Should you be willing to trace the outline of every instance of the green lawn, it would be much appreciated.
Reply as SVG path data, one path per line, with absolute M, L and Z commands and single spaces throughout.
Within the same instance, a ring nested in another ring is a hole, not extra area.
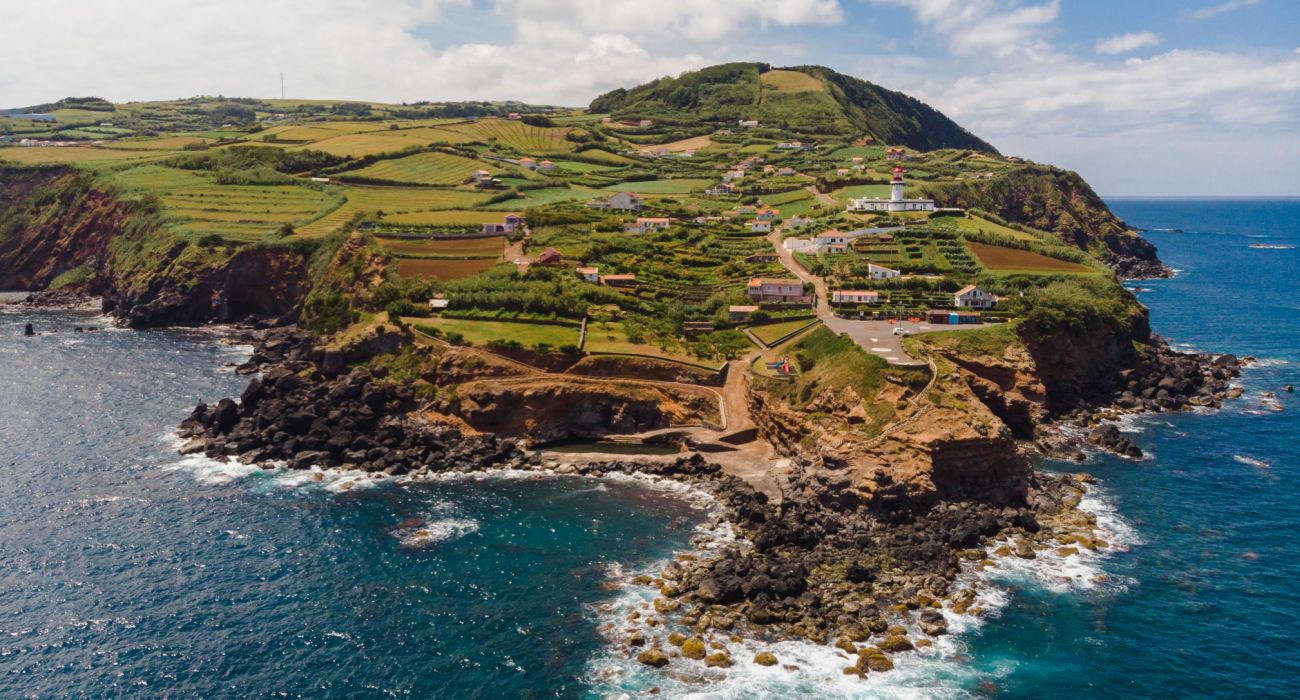
M 614 322 L 607 327 L 589 323 L 584 351 L 591 354 L 609 353 L 633 354 L 688 363 L 718 369 L 723 365 L 720 361 L 701 359 L 679 349 L 664 350 L 655 345 L 644 343 L 631 343 L 620 324 Z
M 704 179 L 674 179 L 628 182 L 612 185 L 604 189 L 614 191 L 624 191 L 641 194 L 685 194 L 706 189 L 713 184 L 714 180 Z
M 459 333 L 468 341 L 475 345 L 484 345 L 491 341 L 517 341 L 528 348 L 544 342 L 555 348 L 564 345 L 576 345 L 579 337 L 579 327 L 575 325 L 555 325 L 500 321 L 484 321 L 434 317 L 436 318 L 405 318 L 407 322 L 413 326 L 425 326 L 440 329 L 444 338 L 451 333 Z
M 769 345 L 780 338 L 799 329 L 814 323 L 814 319 L 800 319 L 796 320 L 751 327 L 750 331 L 763 342 Z

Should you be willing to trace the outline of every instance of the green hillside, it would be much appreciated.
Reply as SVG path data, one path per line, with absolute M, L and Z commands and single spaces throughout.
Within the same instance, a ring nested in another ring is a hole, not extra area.
M 817 65 L 775 69 L 765 63 L 733 63 L 709 67 L 672 78 L 662 78 L 631 89 L 618 89 L 597 97 L 589 106 L 592 112 L 607 112 L 620 119 L 651 119 L 671 123 L 710 122 L 721 125 L 743 119 L 759 121 L 760 127 L 798 133 L 868 136 L 879 142 L 925 151 L 943 148 L 957 148 L 997 153 L 996 149 L 924 103 L 901 93 Z

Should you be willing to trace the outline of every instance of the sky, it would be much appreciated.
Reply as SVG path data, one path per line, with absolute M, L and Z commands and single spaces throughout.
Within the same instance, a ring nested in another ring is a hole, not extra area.
M 923 99 L 1004 152 L 1077 170 L 1103 195 L 1300 195 L 1300 0 L 204 0 L 0 0 L 0 107 L 22 107 L 73 95 L 97 95 L 119 102 L 210 95 L 277 97 L 283 70 L 288 97 L 404 102 L 474 99 L 517 99 L 535 103 L 583 106 L 603 91 L 726 61 L 755 60 L 778 66 L 820 64 Z

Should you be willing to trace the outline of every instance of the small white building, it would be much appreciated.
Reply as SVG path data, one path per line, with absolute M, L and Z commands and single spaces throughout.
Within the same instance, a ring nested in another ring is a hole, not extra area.
M 796 171 L 794 168 L 786 166 L 787 167 L 782 167 L 776 170 L 776 175 L 781 176 L 791 176 L 796 175 Z
M 809 303 L 813 297 L 804 293 L 803 281 L 795 278 L 752 278 L 747 284 L 747 295 L 751 300 L 759 302 L 792 303 Z
M 591 208 L 613 210 L 639 211 L 644 207 L 641 198 L 635 194 L 628 192 L 618 192 L 603 200 L 593 200 L 587 203 L 587 206 Z
M 705 190 L 705 195 L 731 195 L 736 193 L 736 187 L 730 182 L 721 182 L 714 186 Z
M 599 271 L 597 267 L 580 267 L 576 269 L 576 273 L 585 281 L 593 283 L 599 283 Z
M 788 226 L 792 228 L 799 228 L 811 222 L 811 218 L 795 215 L 788 219 L 787 222 Z
M 671 218 L 661 217 L 639 217 L 633 222 L 626 223 L 624 226 L 624 232 L 638 234 L 668 228 L 672 223 Z
M 957 291 L 954 295 L 954 306 L 959 308 L 988 309 L 993 308 L 999 299 L 996 295 L 979 289 L 974 285 L 969 285 Z
M 831 302 L 834 304 L 848 304 L 852 305 L 871 304 L 876 304 L 880 303 L 880 296 L 878 292 L 866 290 L 836 290 L 831 292 Z
M 556 168 L 556 164 L 552 161 L 548 160 L 544 160 L 539 162 L 537 166 L 537 170 L 543 172 L 553 172 Z
M 724 182 L 733 183 L 743 179 L 745 175 L 745 171 L 741 169 L 733 169 L 724 173 L 722 177 Z
M 804 148 L 802 142 L 798 141 L 779 142 L 775 147 L 780 150 L 796 150 Z
M 902 166 L 896 166 L 893 171 L 893 177 L 891 181 L 891 195 L 888 199 L 880 198 L 859 198 L 850 200 L 846 211 L 881 211 L 892 212 L 915 211 L 931 212 L 935 210 L 934 200 L 928 199 L 904 199 L 903 194 L 904 186 Z
M 780 212 L 775 209 L 768 208 L 764 209 L 761 209 L 756 212 L 756 218 L 761 221 L 772 221 L 776 219 L 780 216 Z
M 845 232 L 834 230 L 827 230 L 815 236 L 813 240 L 814 247 L 817 252 L 822 253 L 829 252 L 832 247 L 844 248 L 855 238 L 863 234 L 856 232 Z
M 782 243 L 783 248 L 791 252 L 806 253 L 811 253 L 816 252 L 817 248 L 815 243 L 812 239 L 802 238 L 786 238 Z
M 750 222 L 749 227 L 750 232 L 757 233 L 764 233 L 772 231 L 772 222 L 769 220 L 755 220 Z
M 654 122 L 650 119 L 642 119 L 638 121 L 638 126 L 642 128 L 647 128 L 653 126 Z
M 738 126 L 744 128 L 755 128 L 759 126 L 758 120 L 751 120 L 739 119 L 738 122 Z
M 902 275 L 899 271 L 872 263 L 868 263 L 868 274 L 869 278 L 874 280 L 898 278 Z
M 517 164 L 520 166 L 530 170 L 535 170 L 538 168 L 538 164 L 536 160 L 530 157 L 523 157 L 517 160 Z

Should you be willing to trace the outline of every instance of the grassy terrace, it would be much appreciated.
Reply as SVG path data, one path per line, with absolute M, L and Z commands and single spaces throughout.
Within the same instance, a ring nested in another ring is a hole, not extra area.
M 431 318 L 404 318 L 406 322 L 419 330 L 436 329 L 445 338 L 459 336 L 473 345 L 485 345 L 494 341 L 516 341 L 530 348 L 542 343 L 557 348 L 566 345 L 577 345 L 580 328 L 576 325 L 554 325 L 507 321 L 485 321 L 435 317 Z
M 598 354 L 607 353 L 637 355 L 679 362 L 706 367 L 715 370 L 721 369 L 723 363 L 699 358 L 681 350 L 678 346 L 672 345 L 665 347 L 648 343 L 632 343 L 620 324 L 589 324 L 587 335 L 583 350 L 590 354 Z
M 769 346 L 779 339 L 795 331 L 815 323 L 815 319 L 806 318 L 790 321 L 754 326 L 749 329 L 753 334 Z

